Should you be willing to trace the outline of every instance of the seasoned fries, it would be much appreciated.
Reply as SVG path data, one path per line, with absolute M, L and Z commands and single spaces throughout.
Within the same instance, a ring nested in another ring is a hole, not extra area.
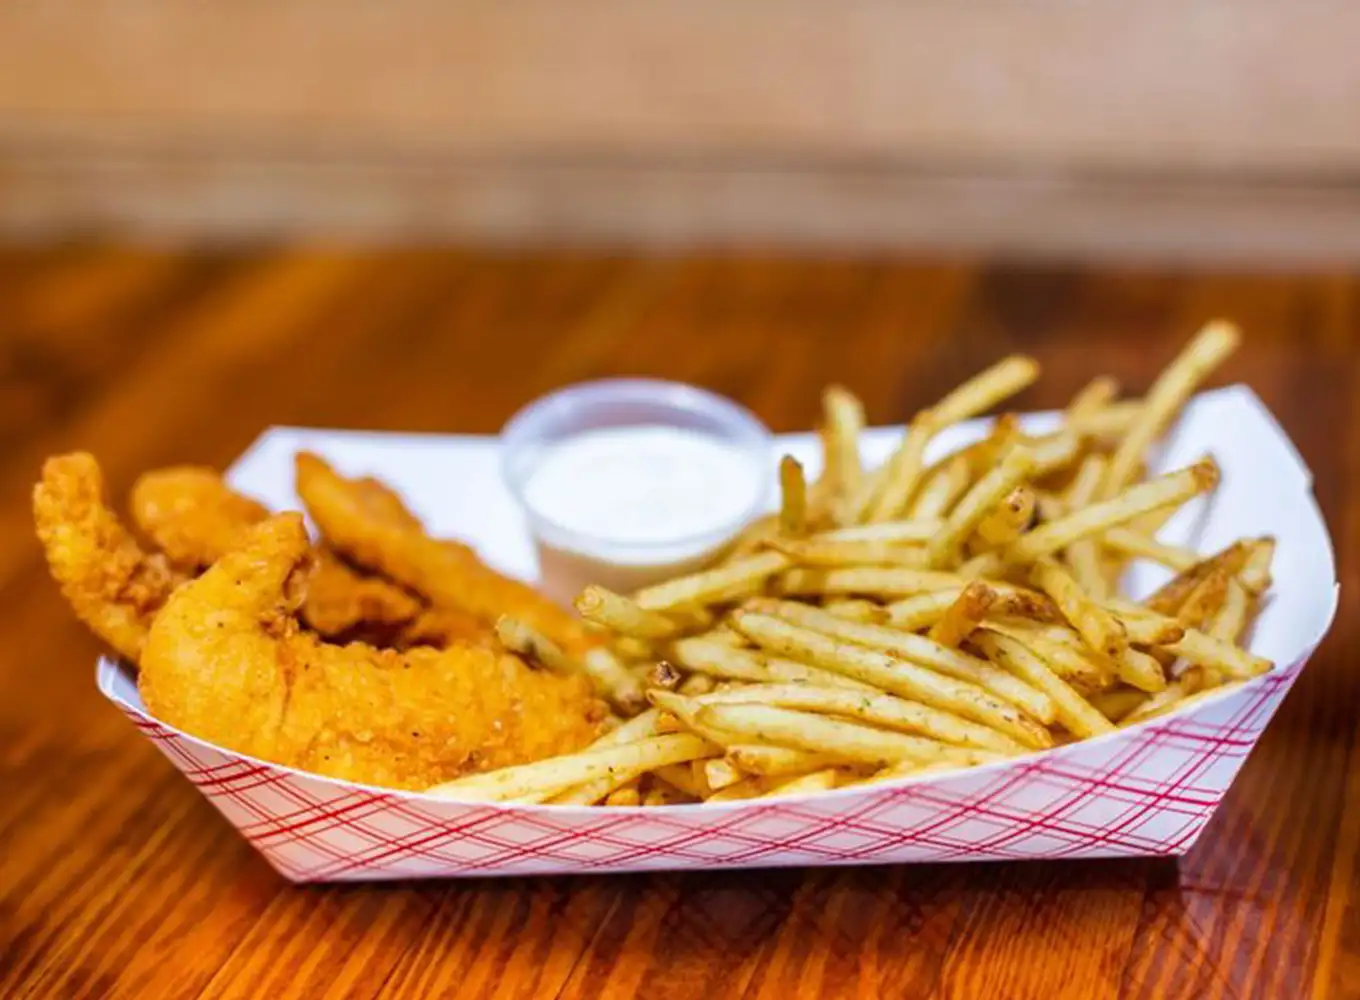
M 738 802 L 919 776 L 1033 753 L 1153 718 L 1272 669 L 1271 663 L 1239 646 L 1270 583 L 1273 539 L 1244 539 L 1209 557 L 1157 538 L 1157 528 L 1184 504 L 1217 488 L 1218 469 L 1210 459 L 1144 479 L 1151 449 L 1189 397 L 1238 341 L 1234 327 L 1222 322 L 1209 324 L 1156 381 L 1145 399 L 1120 400 L 1114 379 L 1094 378 L 1066 405 L 1060 425 L 1044 434 L 1027 433 L 1014 415 L 1001 415 L 982 439 L 927 464 L 926 448 L 940 431 L 1000 404 L 1037 378 L 1038 364 L 1023 356 L 1005 359 L 918 412 L 883 466 L 873 470 L 861 464 L 864 405 L 846 389 L 832 386 L 823 394 L 822 475 L 811 485 L 792 456 L 780 461 L 778 513 L 753 523 L 717 564 L 626 596 L 590 586 L 577 599 L 577 609 L 601 634 L 600 645 L 574 659 L 520 622 L 501 621 L 503 642 L 549 670 L 590 676 L 624 719 L 591 746 L 573 755 L 464 778 L 434 792 L 471 800 L 643 806 Z M 1118 595 L 1116 583 L 1131 560 L 1150 560 L 1177 575 L 1140 603 Z
M 802 466 L 792 456 L 786 455 L 781 460 L 779 470 L 781 501 L 779 516 L 779 534 L 789 538 L 796 538 L 806 533 L 808 520 L 807 486 Z

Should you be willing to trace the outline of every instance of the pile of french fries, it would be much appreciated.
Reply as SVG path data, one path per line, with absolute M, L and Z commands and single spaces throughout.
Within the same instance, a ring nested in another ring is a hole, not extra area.
M 1038 367 L 1031 358 L 1009 357 L 915 416 L 888 460 L 874 470 L 861 466 L 862 404 L 836 386 L 824 394 L 824 473 L 810 485 L 792 457 L 781 461 L 779 513 L 751 525 L 715 566 L 624 596 L 593 586 L 580 595 L 576 608 L 601 633 L 601 645 L 580 663 L 520 622 L 501 621 L 502 642 L 550 670 L 588 674 L 618 713 L 612 730 L 579 753 L 458 779 L 431 792 L 460 800 L 627 806 L 709 803 L 814 792 L 1003 760 L 1139 723 L 1273 668 L 1239 645 L 1270 582 L 1273 539 L 1245 539 L 1210 557 L 1157 540 L 1156 531 L 1181 505 L 1217 487 L 1218 471 L 1211 459 L 1143 481 L 1146 458 L 1198 385 L 1237 346 L 1237 329 L 1222 320 L 1205 327 L 1140 400 L 1118 401 L 1115 381 L 1098 377 L 1072 399 L 1058 431 L 1028 436 L 1010 414 L 997 419 L 985 439 L 928 465 L 926 447 L 945 428 L 990 410 L 1037 379 Z M 1134 559 L 1152 560 L 1176 572 L 1171 581 L 1140 603 L 1117 596 L 1117 581 Z

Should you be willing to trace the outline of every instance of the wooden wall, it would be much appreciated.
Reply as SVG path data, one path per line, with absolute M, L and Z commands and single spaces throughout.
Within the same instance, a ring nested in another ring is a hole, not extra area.
M 100 6 L 51 1 L 0 6 L 0 234 L 33 235 L 90 231 L 177 238 L 330 235 L 383 239 L 594 242 L 647 245 L 739 243 L 1259 258 L 1281 260 L 1360 259 L 1360 7 L 1278 0 L 1012 3 L 975 0 L 649 0 L 506 0 L 502 2 L 287 0 L 210 5 L 165 2 Z

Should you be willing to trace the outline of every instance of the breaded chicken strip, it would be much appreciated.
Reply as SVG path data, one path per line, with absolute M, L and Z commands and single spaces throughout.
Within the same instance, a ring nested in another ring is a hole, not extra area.
M 425 608 L 424 602 L 387 580 L 360 572 L 345 562 L 329 547 L 323 544 L 316 547 L 314 564 L 301 613 L 307 625 L 322 635 L 331 638 L 364 636 L 381 645 L 391 644 L 402 631 L 412 624 Z
M 197 573 L 238 544 L 245 530 L 268 517 L 270 512 L 265 506 L 229 487 L 218 472 L 210 468 L 191 466 L 176 466 L 147 472 L 138 478 L 130 494 L 130 514 L 138 529 L 179 568 L 189 573 Z
M 149 711 L 164 722 L 238 752 L 337 778 L 396 788 L 421 789 L 468 772 L 525 762 L 581 748 L 596 737 L 604 711 L 584 679 L 537 672 L 512 654 L 459 644 L 444 650 L 380 651 L 363 644 L 331 645 L 301 631 L 295 616 L 311 550 L 300 515 L 284 513 L 252 529 L 244 548 L 226 555 L 198 579 L 179 588 L 155 620 L 143 652 L 140 688 Z
M 301 451 L 296 458 L 296 490 L 327 541 L 348 559 L 425 597 L 435 610 L 463 611 L 491 627 L 501 615 L 511 615 L 544 633 L 569 652 L 579 655 L 595 644 L 581 622 L 563 608 L 522 582 L 505 577 L 482 562 L 471 548 L 458 542 L 430 538 L 391 491 L 374 492 L 374 480 L 347 480 L 316 455 Z
M 268 508 L 231 488 L 217 471 L 206 467 L 180 466 L 146 472 L 135 482 L 129 502 L 134 523 L 185 575 L 195 575 L 241 543 L 249 528 L 270 516 Z M 337 639 L 363 638 L 384 645 L 413 644 L 402 637 L 424 610 L 425 603 L 391 582 L 363 573 L 342 561 L 332 550 L 320 546 L 301 615 L 309 626 L 324 636 Z M 406 513 L 399 499 L 380 483 L 370 480 L 359 486 L 368 502 L 389 516 Z M 419 630 L 424 642 L 433 642 L 439 633 L 429 628 Z
M 102 474 L 95 459 L 87 453 L 79 452 L 48 459 L 33 495 L 36 528 L 53 576 L 80 619 L 120 654 L 135 661 L 139 658 L 150 622 L 186 575 L 174 568 L 163 554 L 145 552 L 104 502 Z

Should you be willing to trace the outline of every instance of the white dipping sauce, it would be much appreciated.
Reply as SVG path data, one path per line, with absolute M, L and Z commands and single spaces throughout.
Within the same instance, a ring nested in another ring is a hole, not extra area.
M 735 534 L 760 497 L 766 469 L 726 442 L 703 432 L 670 426 L 648 425 L 590 430 L 552 445 L 529 476 L 523 492 L 527 507 L 546 524 L 539 524 L 539 553 L 544 587 L 560 599 L 574 597 L 584 585 L 595 583 L 626 591 L 695 567 Z

